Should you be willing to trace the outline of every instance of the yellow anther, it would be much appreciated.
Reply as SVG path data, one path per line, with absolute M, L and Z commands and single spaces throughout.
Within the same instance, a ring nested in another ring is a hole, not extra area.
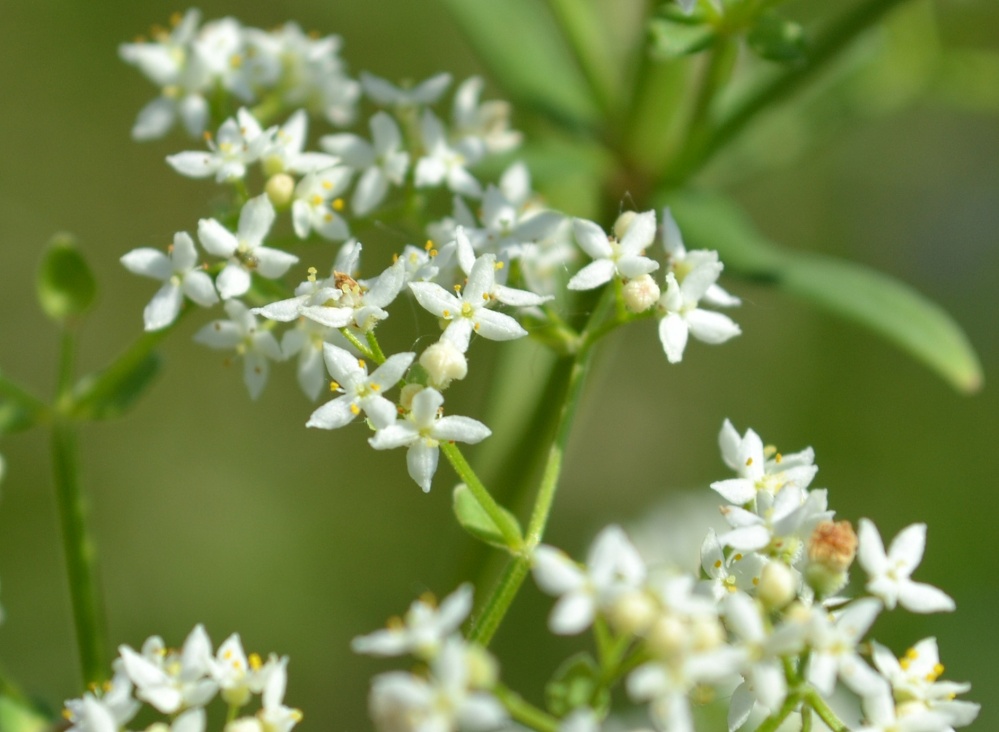
M 335 392 L 336 391 L 340 389 L 340 385 L 335 381 L 331 380 L 330 383 L 330 390 Z
M 361 410 L 360 409 L 355 403 L 351 403 L 350 408 L 351 413 L 355 416 L 359 414 Z
M 714 562 L 714 567 L 717 569 L 722 567 L 723 564 L 721 560 L 716 560 L 715 564 Z
M 782 457 L 781 453 L 777 452 L 775 456 L 775 462 L 779 465 L 782 461 Z
M 233 54 L 229 60 L 230 67 L 234 69 L 238 69 L 242 66 L 243 60 L 242 56 L 239 54 Z
M 329 222 L 333 220 L 333 214 L 331 213 L 327 213 L 323 216 L 324 221 Z
M 308 275 L 307 280 L 310 282 L 315 283 L 317 278 L 318 270 L 314 267 L 309 267 L 307 271 Z
M 905 657 L 911 660 L 916 660 L 919 656 L 918 652 L 915 648 L 911 648 L 906 651 Z
M 495 264 L 495 268 L 496 270 L 500 270 L 504 268 L 505 264 L 505 263 L 501 261 L 497 261 Z
M 740 553 L 736 553 L 733 557 L 734 562 L 735 561 L 740 561 L 743 559 L 743 555 Z
M 478 332 L 480 328 L 480 325 L 477 321 L 473 326 L 473 330 L 476 332 Z
M 944 671 L 944 667 L 940 662 L 934 665 L 931 673 L 927 676 L 929 681 L 935 681 L 938 677 L 942 675 Z
M 228 650 L 224 653 L 223 658 L 227 660 L 228 660 L 232 658 L 233 654 L 231 650 Z
M 175 27 L 181 23 L 183 16 L 179 11 L 176 11 L 171 14 L 169 21 L 171 26 Z
M 332 202 L 332 206 L 334 210 L 338 212 L 343 211 L 345 207 L 345 203 L 343 198 L 338 197 Z
M 380 385 L 376 383 L 372 383 L 368 386 L 372 391 L 376 392 L 380 391 Z
M 483 300 L 488 301 L 490 300 L 490 296 L 489 293 L 483 293 L 482 296 Z
M 327 180 L 322 180 L 321 185 L 324 189 L 329 190 L 333 187 L 333 185 L 331 181 Z
M 405 624 L 401 618 L 397 616 L 393 616 L 388 619 L 386 626 L 390 630 L 401 630 L 405 628 Z
M 257 653 L 251 653 L 248 658 L 249 665 L 254 671 L 258 671 L 263 665 L 261 656 Z
M 437 606 L 437 599 L 433 593 L 428 591 L 420 594 L 419 600 L 424 604 L 432 608 Z
M 393 253 L 392 258 L 392 263 L 394 264 L 398 262 L 399 260 L 399 256 L 397 253 Z
M 900 667 L 904 670 L 908 670 L 912 660 L 905 656 L 904 658 L 900 659 L 899 662 Z
M 357 362 L 359 366 L 363 369 L 366 368 L 366 362 L 362 359 L 359 358 Z
M 207 142 L 210 142 L 212 139 L 212 132 L 205 130 L 202 135 L 203 139 Z
M 424 249 L 428 252 L 430 252 L 434 247 L 432 240 L 428 239 L 424 245 Z
M 454 284 L 453 288 L 457 294 L 460 294 L 462 285 L 458 284 Z
M 304 717 L 303 713 L 297 709 L 293 709 L 290 714 L 291 718 L 297 723 L 302 721 Z
M 450 311 L 445 309 L 442 313 L 442 317 L 446 319 L 450 318 L 452 316 L 451 315 Z
M 70 710 L 64 708 L 62 711 L 61 715 L 64 719 L 69 720 L 73 719 L 72 718 L 72 712 L 70 712 Z
M 756 586 L 759 584 L 760 580 L 760 578 L 758 577 L 753 577 L 752 582 L 753 585 Z
M 753 463 L 753 459 L 754 458 L 750 457 L 746 460 L 745 464 L 747 467 L 752 465 Z
M 319 194 L 315 194 L 309 198 L 310 202 L 314 206 L 320 206 L 323 202 L 323 198 Z
M 438 255 L 438 251 L 432 248 L 428 251 L 428 255 L 432 258 L 437 256 Z

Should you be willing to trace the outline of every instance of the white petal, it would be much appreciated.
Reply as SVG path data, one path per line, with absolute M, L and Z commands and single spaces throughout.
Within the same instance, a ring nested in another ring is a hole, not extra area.
M 305 426 L 323 429 L 335 429 L 345 426 L 353 420 L 356 415 L 351 408 L 355 404 L 351 396 L 343 395 L 321 406 L 314 411 Z
M 600 226 L 591 221 L 580 219 L 573 219 L 573 231 L 576 242 L 591 258 L 596 259 L 609 258 L 612 254 L 612 249 L 606 233 Z
M 222 299 L 225 300 L 242 295 L 248 291 L 251 283 L 251 277 L 248 271 L 236 264 L 228 263 L 219 274 L 216 280 L 216 286 Z
M 952 598 L 939 589 L 927 584 L 908 581 L 904 581 L 899 588 L 898 602 L 909 611 L 919 613 L 929 613 L 955 610 L 956 605 Z
M 188 151 L 169 156 L 165 159 L 175 171 L 185 176 L 195 178 L 204 178 L 216 173 L 219 167 L 217 160 L 213 154 L 197 151 Z
M 170 278 L 173 272 L 173 266 L 169 257 L 161 251 L 150 248 L 140 248 L 130 251 L 120 258 L 121 263 L 132 273 L 164 281 Z
M 658 332 L 660 340 L 668 360 L 671 363 L 677 363 L 681 361 L 688 337 L 688 327 L 686 321 L 678 314 L 670 313 L 660 321 Z
M 439 450 L 436 445 L 430 446 L 423 440 L 417 440 L 411 444 L 407 453 L 407 466 L 409 474 L 424 492 L 430 492 L 432 480 L 437 467 L 439 456 Z
M 279 277 L 285 274 L 291 266 L 298 262 L 298 257 L 282 250 L 261 246 L 253 249 L 253 254 L 257 261 L 256 271 L 263 277 L 271 279 Z
M 431 432 L 434 438 L 443 441 L 458 441 L 470 444 L 476 444 L 491 435 L 491 430 L 479 421 L 468 417 L 458 416 L 446 416 L 436 421 Z
M 159 330 L 173 323 L 179 313 L 183 298 L 179 287 L 169 282 L 161 287 L 144 309 L 143 313 L 145 330 L 150 331 Z
M 209 307 L 219 302 L 219 298 L 212 280 L 208 273 L 203 271 L 191 271 L 185 277 L 182 283 L 182 291 L 186 297 L 202 307 Z
M 419 434 L 412 424 L 402 421 L 398 421 L 379 430 L 369 440 L 369 444 L 375 449 L 392 449 L 408 445 L 419 438 Z
M 487 339 L 502 341 L 515 339 L 528 335 L 527 331 L 512 317 L 501 313 L 482 308 L 477 312 L 474 322 L 474 331 Z
M 888 552 L 888 559 L 890 564 L 896 567 L 899 572 L 907 576 L 918 566 L 922 558 L 925 547 L 926 537 L 926 524 L 919 523 L 911 525 L 900 532 L 891 543 Z
M 597 259 L 575 274 L 568 283 L 567 287 L 572 290 L 589 290 L 600 286 L 610 281 L 615 273 L 614 263 L 608 259 Z
M 140 110 L 131 132 L 133 139 L 137 141 L 144 141 L 163 137 L 173 125 L 176 118 L 177 109 L 174 100 L 163 97 L 158 97 L 149 103 Z
M 198 227 L 198 236 L 203 247 L 210 253 L 216 256 L 225 257 L 231 256 L 237 249 L 239 243 L 235 236 L 220 223 L 213 219 L 200 219 Z
M 351 201 L 351 206 L 355 215 L 364 216 L 378 206 L 384 198 L 388 189 L 388 179 L 382 170 L 377 167 L 370 167 L 362 174 L 357 183 Z
M 582 593 L 570 593 L 563 596 L 553 608 L 548 622 L 549 628 L 553 633 L 566 635 L 579 633 L 592 623 L 596 609 L 592 597 Z
M 254 247 L 260 244 L 269 231 L 275 218 L 275 211 L 267 195 L 264 194 L 248 200 L 241 210 L 237 230 L 239 239 Z
M 686 313 L 686 320 L 691 333 L 696 339 L 709 344 L 716 344 L 724 342 L 741 333 L 739 326 L 727 316 L 722 314 L 711 311 L 697 309 Z

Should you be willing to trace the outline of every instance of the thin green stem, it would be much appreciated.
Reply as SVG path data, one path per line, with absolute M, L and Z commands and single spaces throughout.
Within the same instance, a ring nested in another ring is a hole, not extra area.
M 87 507 L 79 479 L 78 451 L 75 425 L 65 416 L 60 414 L 53 423 L 51 440 L 53 472 L 76 636 L 80 659 L 82 679 L 85 685 L 99 683 L 107 678 L 106 625 L 103 603 L 98 580 L 98 566 L 96 549 L 88 530 Z M 57 390 L 57 403 L 61 406 L 68 404 L 72 396 L 72 381 L 74 346 L 73 336 L 68 330 L 64 331 L 60 357 Z
M 811 707 L 827 726 L 834 732 L 849 732 L 848 726 L 837 716 L 818 692 L 813 688 L 809 688 L 804 694 L 804 699 L 807 705 Z
M 707 64 L 702 70 L 699 86 L 687 125 L 686 140 L 693 141 L 703 134 L 710 124 L 712 106 L 720 91 L 729 80 L 734 63 L 737 46 L 729 37 L 718 36 L 708 52 Z
M 493 687 L 492 692 L 506 708 L 514 720 L 540 732 L 555 732 L 558 727 L 558 719 L 523 699 L 520 695 L 501 684 Z
M 455 443 L 444 442 L 439 445 L 440 449 L 451 464 L 455 471 L 468 488 L 470 492 L 500 531 L 507 546 L 511 552 L 518 552 L 522 550 L 524 541 L 518 528 L 496 502 L 469 464 Z
M 801 695 L 797 692 L 788 694 L 781 708 L 772 714 L 763 721 L 755 732 L 775 732 L 787 718 L 795 709 L 801 700 Z
M 667 170 L 662 182 L 672 187 L 682 184 L 705 165 L 712 156 L 739 135 L 760 112 L 791 95 L 807 80 L 827 65 L 860 34 L 906 0 L 867 0 L 851 10 L 842 18 L 832 24 L 825 33 L 817 37 L 807 58 L 799 65 L 790 68 L 763 85 L 744 99 L 710 132 L 688 146 L 673 166 Z
M 361 342 L 353 332 L 347 327 L 339 328 L 339 331 L 364 357 L 372 360 L 377 363 L 381 363 L 385 360 L 378 361 L 377 357 L 373 351 L 368 346 Z
M 529 570 L 530 564 L 528 557 L 518 556 L 510 560 L 497 580 L 483 608 L 473 619 L 468 639 L 484 647 L 488 646 L 499 627 L 507 610 L 512 603 Z
M 374 359 L 379 365 L 382 364 L 387 360 L 381 348 L 376 336 L 373 330 L 366 332 L 366 340 L 374 356 Z

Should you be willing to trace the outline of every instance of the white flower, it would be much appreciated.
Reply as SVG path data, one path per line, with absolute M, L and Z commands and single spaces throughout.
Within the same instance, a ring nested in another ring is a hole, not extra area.
M 249 200 L 241 210 L 237 230 L 235 235 L 214 219 L 203 219 L 199 221 L 198 236 L 205 249 L 216 256 L 228 257 L 229 261 L 217 277 L 216 283 L 220 296 L 225 300 L 245 294 L 251 285 L 251 272 L 255 272 L 266 278 L 276 278 L 282 276 L 299 258 L 281 250 L 261 246 L 275 219 L 275 209 L 265 194 Z
M 439 416 L 439 410 L 444 400 L 442 395 L 433 388 L 425 388 L 413 397 L 411 410 L 405 418 L 378 430 L 368 441 L 376 449 L 391 449 L 404 446 L 408 447 L 407 464 L 409 474 L 425 492 L 429 492 L 439 457 L 439 441 L 455 441 L 475 444 L 489 436 L 492 432 L 479 421 L 463 416 Z
M 376 728 L 382 732 L 452 732 L 459 729 L 477 732 L 494 729 L 507 721 L 507 713 L 499 701 L 488 692 L 475 690 L 471 658 L 472 652 L 460 638 L 451 638 L 432 662 L 429 680 L 404 672 L 391 672 L 377 676 L 373 681 L 369 701 L 370 712 Z
M 410 282 L 409 286 L 419 303 L 429 311 L 448 323 L 442 337 L 450 341 L 461 351 L 467 351 L 472 331 L 490 340 L 509 340 L 524 336 L 528 333 L 510 316 L 490 310 L 488 306 L 492 299 L 490 294 L 496 287 L 495 279 L 496 255 L 484 254 L 477 259 L 472 267 L 466 284 L 459 297 L 449 292 L 439 285 L 425 282 Z
M 184 232 L 177 232 L 167 255 L 150 248 L 141 248 L 130 251 L 121 258 L 122 264 L 133 273 L 161 280 L 164 284 L 143 311 L 145 331 L 159 330 L 173 323 L 179 313 L 185 296 L 203 307 L 208 307 L 220 301 L 210 276 L 198 266 L 196 249 L 190 236 Z
M 722 506 L 722 513 L 733 529 L 719 537 L 720 543 L 740 551 L 759 551 L 790 559 L 796 558 L 803 543 L 817 523 L 832 518 L 833 512 L 827 510 L 827 494 L 825 490 L 817 490 L 807 493 L 798 486 L 788 486 L 775 496 L 761 492 L 757 497 L 755 511 L 750 511 L 734 506 Z
M 597 612 L 609 609 L 617 599 L 626 593 L 637 591 L 647 575 L 645 564 L 623 530 L 614 524 L 602 530 L 594 540 L 589 552 L 585 571 L 558 549 L 545 545 L 538 546 L 533 553 L 532 569 L 535 580 L 542 590 L 560 598 L 550 614 L 548 624 L 554 634 L 575 634 L 590 626 Z
M 329 344 L 324 344 L 324 359 L 329 373 L 335 379 L 334 386 L 343 394 L 314 411 L 305 426 L 326 429 L 335 429 L 346 425 L 363 411 L 376 429 L 384 428 L 396 420 L 396 405 L 381 394 L 396 385 L 405 373 L 415 357 L 415 353 L 404 353 L 391 356 L 369 376 L 365 362 L 340 347 Z
M 881 687 L 887 687 L 885 680 L 866 664 L 858 654 L 857 647 L 883 607 L 877 599 L 863 598 L 852 603 L 829 619 L 823 611 L 812 612 L 809 633 L 810 653 L 807 678 L 821 693 L 828 696 L 833 691 L 837 676 L 854 692 L 861 695 L 873 694 Z
M 974 720 L 980 708 L 978 704 L 961 700 L 955 700 L 955 696 L 970 690 L 970 684 L 937 680 L 945 671 L 940 661 L 935 638 L 926 638 L 910 648 L 901 659 L 897 659 L 889 649 L 877 643 L 872 643 L 872 654 L 874 663 L 879 672 L 890 682 L 895 701 L 906 709 L 929 709 L 946 716 L 948 726 L 965 726 Z
M 283 359 L 283 354 L 273 334 L 268 330 L 263 330 L 258 327 L 256 317 L 238 300 L 230 300 L 225 303 L 225 308 L 230 320 L 216 320 L 200 329 L 194 336 L 195 341 L 214 349 L 225 350 L 234 349 L 244 362 L 244 381 L 252 398 L 256 399 L 262 391 L 268 377 L 270 360 L 279 361 Z
M 385 79 L 366 72 L 360 72 L 361 84 L 366 95 L 375 102 L 383 106 L 400 108 L 434 104 L 440 98 L 451 82 L 451 75 L 445 72 L 439 73 L 417 84 L 399 87 Z
M 265 174 L 272 175 L 283 172 L 306 173 L 327 169 L 335 165 L 339 162 L 335 156 L 316 152 L 304 152 L 307 136 L 308 116 L 304 109 L 299 109 L 279 128 L 275 131 L 260 158 Z
M 553 299 L 550 295 L 546 296 L 538 295 L 532 292 L 508 287 L 502 284 L 496 283 L 495 272 L 491 288 L 483 294 L 489 298 L 504 304 L 516 307 L 527 307 L 536 306 Z M 463 226 L 458 226 L 455 231 L 456 241 L 456 252 L 459 264 L 465 275 L 470 277 L 476 261 L 474 250 Z M 496 261 L 494 266 L 498 270 L 503 267 L 504 262 Z
M 388 628 L 354 638 L 350 646 L 355 652 L 377 656 L 395 656 L 410 653 L 425 661 L 435 658 L 446 638 L 456 632 L 471 610 L 473 590 L 471 584 L 464 584 L 437 606 L 432 599 L 421 598 L 412 603 L 401 622 L 390 624 Z
M 922 706 L 915 707 L 904 705 L 897 706 L 889 690 L 879 686 L 876 690 L 863 696 L 863 707 L 867 723 L 857 728 L 857 732 L 952 732 L 952 727 L 946 715 Z
M 671 364 L 681 361 L 689 334 L 705 343 L 714 344 L 722 343 L 741 333 L 740 327 L 725 315 L 699 308 L 699 302 L 711 285 L 715 283 L 723 267 L 715 252 L 711 252 L 709 256 L 701 261 L 685 275 L 681 284 L 672 270 L 666 274 L 666 290 L 660 299 L 659 308 L 662 315 L 659 326 L 659 336 L 668 360 Z
M 401 185 L 409 165 L 409 153 L 401 149 L 403 142 L 398 126 L 391 116 L 383 112 L 377 112 L 369 122 L 373 140 L 372 144 L 356 135 L 346 133 L 323 136 L 319 143 L 323 149 L 338 156 L 343 164 L 361 172 L 351 200 L 351 207 L 356 216 L 364 216 L 379 205 L 387 193 L 389 185 Z
M 453 145 L 448 142 L 442 122 L 429 110 L 424 110 L 421 120 L 421 131 L 423 144 L 427 154 L 417 162 L 415 173 L 415 183 L 417 187 L 434 187 L 445 183 L 449 189 L 456 193 L 473 198 L 479 198 L 482 194 L 481 184 L 466 170 L 467 166 L 477 162 L 481 154 L 463 140 Z
M 521 143 L 522 137 L 521 133 L 509 129 L 510 107 L 509 103 L 501 100 L 492 100 L 480 103 L 479 98 L 483 85 L 482 77 L 473 76 L 463 82 L 455 91 L 452 115 L 454 133 L 457 137 L 478 139 L 484 147 L 485 152 L 497 154 L 510 151 Z
M 293 328 L 286 330 L 281 336 L 281 351 L 286 360 L 298 354 L 298 362 L 296 372 L 298 382 L 304 393 L 313 401 L 317 400 L 327 380 L 327 372 L 323 357 L 323 346 L 327 343 L 335 343 L 343 347 L 350 347 L 349 342 L 335 329 L 324 326 L 306 318 L 299 318 Z
M 66 700 L 65 705 L 65 716 L 72 726 L 66 732 L 116 732 L 133 718 L 142 705 L 132 697 L 133 686 L 127 675 L 119 669 L 108 684 L 93 693 L 87 693 L 81 699 Z
M 819 469 L 814 464 L 814 451 L 810 448 L 794 454 L 782 455 L 771 448 L 765 448 L 761 439 L 751 428 L 741 438 L 730 421 L 726 419 L 719 435 L 719 443 L 725 463 L 738 474 L 738 478 L 712 482 L 711 487 L 731 503 L 739 505 L 747 504 L 755 498 L 758 491 L 765 491 L 775 496 L 785 486 L 791 485 L 806 489 Z
M 323 237 L 332 240 L 346 240 L 350 235 L 348 225 L 337 212 L 342 208 L 342 202 L 338 197 L 348 186 L 351 175 L 350 169 L 343 166 L 338 166 L 319 171 L 311 172 L 304 176 L 295 187 L 292 205 L 292 222 L 296 235 L 301 239 L 307 238 L 312 229 Z
M 278 659 L 272 655 L 264 669 L 265 680 L 262 692 L 262 706 L 258 713 L 258 718 L 262 725 L 263 732 L 288 732 L 303 718 L 300 710 L 286 706 L 283 701 L 287 683 L 287 656 Z
M 246 173 L 246 166 L 256 161 L 272 143 L 274 128 L 264 131 L 254 117 L 247 110 L 240 108 L 235 119 L 229 118 L 223 123 L 214 139 L 208 138 L 209 152 L 188 151 L 169 156 L 165 159 L 178 173 L 193 178 L 204 178 L 213 175 L 219 183 L 242 179 Z
M 653 272 L 659 268 L 659 264 L 643 255 L 644 251 L 654 239 L 656 226 L 654 210 L 639 214 L 623 215 L 615 226 L 616 230 L 625 228 L 619 240 L 617 230 L 614 236 L 608 236 L 600 226 L 591 221 L 576 218 L 573 222 L 573 232 L 577 243 L 594 261 L 587 265 L 570 279 L 568 288 L 574 290 L 590 290 L 609 282 L 615 275 L 629 279 Z
M 216 653 L 215 662 L 212 667 L 212 675 L 218 684 L 222 698 L 231 706 L 239 707 L 245 705 L 254 693 L 261 693 L 266 677 L 263 672 L 261 659 L 256 653 L 247 658 L 238 634 L 234 633 L 221 644 Z
M 736 551 L 726 558 L 722 546 L 714 530 L 710 527 L 700 549 L 701 566 L 708 578 L 706 582 L 716 600 L 720 601 L 728 594 L 740 590 L 748 593 L 758 584 L 764 565 L 764 559 L 753 551 L 746 555 Z
M 681 233 L 668 207 L 664 207 L 662 214 L 662 242 L 668 258 L 668 265 L 679 281 L 683 280 L 686 274 L 703 262 L 711 259 L 714 253 L 708 250 L 700 250 L 686 251 Z M 716 284 L 712 284 L 707 288 L 701 300 L 710 305 L 717 307 L 729 307 L 741 305 L 741 299 L 732 295 Z
M 879 532 L 871 521 L 863 518 L 859 522 L 859 539 L 858 560 L 870 578 L 865 588 L 884 602 L 887 609 L 892 609 L 898 604 L 912 612 L 925 613 L 955 610 L 954 601 L 939 589 L 929 585 L 912 581 L 910 576 L 920 563 L 925 546 L 926 524 L 913 524 L 898 534 L 886 554 Z
M 155 636 L 147 640 L 143 647 L 141 655 L 125 644 L 119 647 L 124 671 L 136 688 L 136 696 L 148 702 L 163 714 L 172 714 L 190 707 L 204 706 L 215 694 L 218 687 L 210 675 L 213 665 L 211 644 L 203 627 L 199 625 L 192 630 L 179 653 L 164 649 L 162 640 Z

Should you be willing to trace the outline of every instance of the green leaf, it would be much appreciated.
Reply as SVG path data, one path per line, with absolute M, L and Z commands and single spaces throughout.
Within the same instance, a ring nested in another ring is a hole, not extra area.
M 4 732 L 44 732 L 53 729 L 52 721 L 44 716 L 39 712 L 24 703 L 5 695 L 0 695 L 0 729 Z
M 126 412 L 152 383 L 159 371 L 162 359 L 155 352 L 148 351 L 140 353 L 135 353 L 117 361 L 104 370 L 84 377 L 76 386 L 72 412 L 74 418 L 92 420 L 106 419 L 120 416 Z
M 561 664 L 545 688 L 545 698 L 547 707 L 555 716 L 563 717 L 579 707 L 590 707 L 598 711 L 609 709 L 610 699 L 609 691 L 601 682 L 601 674 L 599 666 L 589 654 L 582 652 L 567 659 Z
M 46 405 L 42 402 L 5 377 L 0 374 L 0 435 L 26 430 L 38 422 L 46 411 Z
M 597 117 L 597 109 L 589 95 L 587 85 L 575 65 L 544 5 L 536 0 L 503 0 L 499 3 L 482 0 L 442 0 L 493 78 L 516 103 L 538 110 L 570 127 L 588 126 Z
M 81 315 L 92 306 L 96 297 L 97 287 L 93 274 L 71 236 L 66 234 L 59 234 L 52 239 L 43 257 L 37 280 L 37 293 L 42 309 L 49 317 L 58 322 L 63 322 L 68 318 Z
M 649 26 L 651 37 L 651 46 L 650 51 L 654 57 L 660 60 L 667 60 L 696 53 L 703 50 L 712 44 L 716 36 L 715 31 L 708 25 L 693 25 L 664 18 L 655 18 L 650 21 Z
M 462 483 L 455 487 L 453 494 L 453 509 L 459 523 L 469 534 L 486 543 L 502 549 L 510 549 L 500 530 L 476 499 L 466 485 Z M 504 514 L 522 535 L 521 528 L 515 516 L 501 507 Z
M 686 194 L 671 198 L 672 211 L 689 245 L 695 248 L 716 249 L 728 270 L 750 278 L 771 282 L 784 291 L 809 301 L 830 312 L 863 325 L 894 343 L 928 366 L 958 390 L 969 393 L 981 388 L 983 377 L 980 362 L 961 327 L 939 306 L 902 282 L 858 264 L 826 256 L 782 250 L 761 235 L 743 212 L 727 199 L 695 194 Z
M 785 63 L 795 62 L 804 58 L 807 51 L 807 41 L 800 24 L 784 18 L 772 11 L 762 15 L 753 26 L 747 36 L 748 46 L 759 56 L 768 60 Z

